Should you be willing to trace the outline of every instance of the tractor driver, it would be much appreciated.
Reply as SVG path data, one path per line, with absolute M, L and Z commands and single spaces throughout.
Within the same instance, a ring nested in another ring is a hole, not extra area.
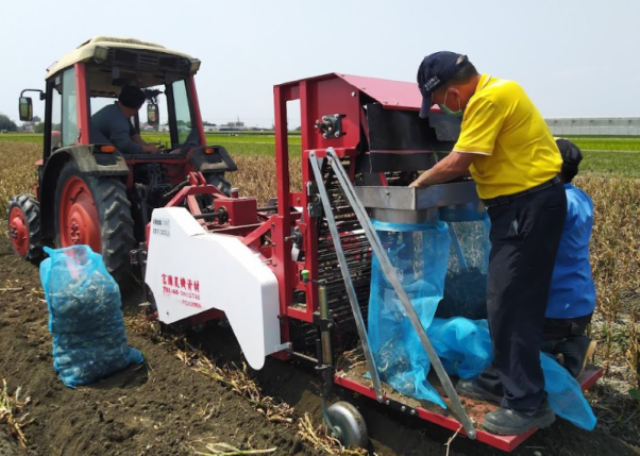
M 146 99 L 145 93 L 139 88 L 132 86 L 124 86 L 121 90 L 120 94 L 116 103 L 106 106 L 94 114 L 91 119 L 92 127 L 99 132 L 123 154 L 159 153 L 160 151 L 155 145 L 146 143 L 135 129 L 130 120 L 137 113 L 144 103 Z
M 444 113 L 462 117 L 461 131 L 452 153 L 417 178 L 410 186 L 419 188 L 447 182 L 470 173 L 476 183 L 479 196 L 487 208 L 491 223 L 487 306 L 490 334 L 494 355 L 493 364 L 476 379 L 459 381 L 457 391 L 464 396 L 500 403 L 502 407 L 485 415 L 483 426 L 488 432 L 504 435 L 517 435 L 525 433 L 534 427 L 548 427 L 556 418 L 546 398 L 540 356 L 543 329 L 555 259 L 562 234 L 567 208 L 567 198 L 560 177 L 562 158 L 553 137 L 542 116 L 518 83 L 478 73 L 466 56 L 451 52 L 439 52 L 425 57 L 419 68 L 417 79 L 423 99 L 420 116 L 427 117 L 433 104 L 438 104 Z

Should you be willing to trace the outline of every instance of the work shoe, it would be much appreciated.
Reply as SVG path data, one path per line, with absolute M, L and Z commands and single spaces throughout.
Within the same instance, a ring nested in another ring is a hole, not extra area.
M 456 386 L 456 391 L 462 396 L 476 400 L 491 402 L 498 405 L 501 403 L 503 396 L 494 393 L 482 387 L 480 383 L 476 379 L 468 380 L 460 379 Z
M 483 423 L 483 428 L 488 432 L 498 435 L 519 435 L 525 433 L 533 428 L 538 428 L 542 429 L 550 426 L 555 420 L 555 414 L 549 405 L 547 399 L 536 412 L 523 412 L 504 408 L 500 408 L 485 415 Z

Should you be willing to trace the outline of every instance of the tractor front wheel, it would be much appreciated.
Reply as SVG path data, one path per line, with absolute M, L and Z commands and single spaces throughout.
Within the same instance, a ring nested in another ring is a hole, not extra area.
M 90 246 L 92 250 L 102 255 L 105 266 L 119 284 L 129 283 L 132 275 L 130 257 L 130 251 L 136 246 L 133 234 L 134 223 L 131 217 L 131 204 L 127 197 L 125 184 L 118 179 L 110 177 L 97 177 L 82 172 L 72 160 L 66 164 L 60 173 L 55 195 L 55 221 L 56 243 L 59 249 L 81 244 Z
M 41 260 L 43 256 L 41 234 L 41 225 L 40 206 L 38 201 L 31 195 L 25 194 L 12 197 L 9 202 L 8 213 L 9 234 L 12 247 L 15 253 L 22 258 L 36 264 Z

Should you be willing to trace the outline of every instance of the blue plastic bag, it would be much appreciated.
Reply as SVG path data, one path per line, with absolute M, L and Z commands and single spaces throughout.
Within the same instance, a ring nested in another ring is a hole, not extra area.
M 444 295 L 436 313 L 436 318 L 450 318 L 459 316 L 474 320 L 487 319 L 487 298 L 488 269 L 490 246 L 489 236 L 490 224 L 488 216 L 485 211 L 483 219 L 478 221 L 448 223 L 452 240 L 452 245 L 449 264 L 445 282 Z
M 458 375 L 462 378 L 476 378 L 492 361 L 493 355 L 487 322 L 484 320 L 474 321 L 461 318 L 454 318 L 449 320 L 435 319 L 429 329 L 428 334 L 436 352 L 441 359 L 448 374 L 453 375 Z M 589 404 L 583 394 L 580 386 L 576 379 L 550 355 L 541 352 L 540 358 L 545 382 L 545 388 L 551 408 L 560 417 L 583 429 L 593 430 L 597 421 Z
M 369 308 L 368 328 L 371 347 L 381 379 L 398 391 L 411 397 L 430 401 L 446 408 L 440 396 L 426 379 L 430 366 L 429 359 L 393 288 L 384 275 L 374 254 L 372 263 L 371 290 Z M 430 325 L 439 302 L 442 298 L 450 247 L 450 237 L 447 224 L 443 222 L 432 224 L 395 224 L 373 221 L 374 226 L 405 290 L 425 329 Z
M 108 272 L 99 254 L 93 252 L 88 246 L 81 245 L 57 250 L 45 248 L 49 256 L 40 266 L 40 276 L 49 312 L 49 329 L 53 336 L 53 350 L 54 366 L 64 384 L 69 387 L 88 384 L 118 371 L 133 363 L 142 363 L 143 357 L 139 351 L 127 345 L 124 323 L 121 308 L 121 299 L 118 285 Z
M 576 379 L 550 355 L 541 352 L 541 363 L 545 381 L 545 390 L 548 395 L 548 399 L 551 407 L 557 415 L 564 419 L 585 430 L 592 431 L 595 427 L 597 420 Z
M 465 379 L 475 378 L 490 365 L 493 356 L 487 320 L 474 321 L 459 317 L 446 320 L 435 318 L 428 329 L 427 334 L 447 373 Z

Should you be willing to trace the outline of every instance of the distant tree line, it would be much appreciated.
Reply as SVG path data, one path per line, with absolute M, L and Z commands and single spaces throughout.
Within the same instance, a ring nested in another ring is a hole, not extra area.
M 0 131 L 16 132 L 18 129 L 16 123 L 11 120 L 8 116 L 1 114 L 0 115 Z

